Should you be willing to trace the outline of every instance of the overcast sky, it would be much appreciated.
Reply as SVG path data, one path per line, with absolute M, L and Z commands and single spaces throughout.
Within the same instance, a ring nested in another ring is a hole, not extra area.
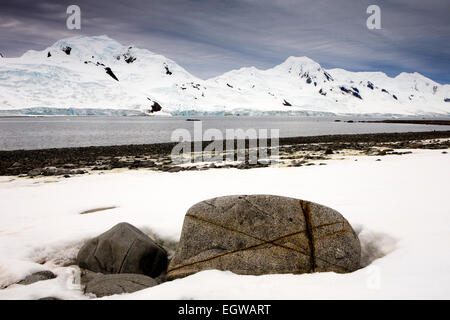
M 9 57 L 19 56 L 29 49 L 42 50 L 62 38 L 78 35 L 107 35 L 125 45 L 130 44 L 162 54 L 172 59 L 198 77 L 207 78 L 244 66 L 254 66 L 265 69 L 280 63 L 290 56 L 308 56 L 326 68 L 338 67 L 353 71 L 383 71 L 392 77 L 403 71 L 410 72 L 417 71 L 441 83 L 450 83 L 450 0 L 392 0 L 388 1 L 362 0 L 184 0 L 130 0 L 126 1 L 98 0 L 92 1 L 73 0 L 67 1 L 33 0 L 0 0 L 0 52 Z M 66 25 L 66 7 L 72 3 L 81 7 L 81 30 L 67 30 Z M 381 30 L 369 30 L 365 24 L 369 15 L 365 11 L 370 4 L 377 4 L 381 9 Z

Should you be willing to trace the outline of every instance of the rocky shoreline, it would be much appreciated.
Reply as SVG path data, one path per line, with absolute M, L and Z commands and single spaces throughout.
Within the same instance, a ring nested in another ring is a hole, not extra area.
M 187 170 L 206 170 L 210 168 L 231 168 L 246 169 L 270 166 L 265 160 L 254 164 L 247 161 L 230 163 L 213 163 L 195 162 L 187 166 L 178 166 L 173 163 L 170 156 L 172 150 L 176 143 L 159 143 L 157 144 L 67 148 L 31 150 L 0 151 L 0 175 L 7 176 L 33 177 L 40 176 L 63 176 L 68 178 L 74 175 L 84 174 L 94 171 L 104 171 L 121 168 L 136 169 L 145 168 L 157 171 L 176 172 Z M 321 160 L 326 160 L 338 155 L 360 155 L 383 156 L 389 154 L 401 155 L 408 151 L 402 152 L 397 149 L 448 149 L 450 145 L 450 131 L 429 131 L 423 132 L 360 134 L 334 135 L 280 138 L 279 164 L 285 166 L 293 166 L 312 165 Z M 191 154 L 194 159 L 201 158 L 201 154 Z M 203 147 L 207 146 L 211 142 L 204 142 Z M 247 147 L 250 141 L 246 141 Z

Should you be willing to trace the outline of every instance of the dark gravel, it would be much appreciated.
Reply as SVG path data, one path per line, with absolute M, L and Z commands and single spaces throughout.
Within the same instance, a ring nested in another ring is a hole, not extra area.
M 131 169 L 143 167 L 175 172 L 180 169 L 170 170 L 170 154 L 176 143 L 160 143 L 156 144 L 84 147 L 74 148 L 61 148 L 33 150 L 0 151 L 0 175 L 14 175 L 27 174 L 32 170 L 41 170 L 44 175 L 64 175 L 68 177 L 72 174 L 80 174 L 84 172 L 76 169 L 85 168 L 90 168 L 94 170 L 109 170 L 113 168 L 127 167 Z M 288 153 L 299 149 L 316 151 L 322 149 L 316 144 L 325 144 L 324 149 L 328 154 L 343 148 L 352 148 L 360 150 L 369 147 L 383 145 L 387 143 L 396 143 L 395 148 L 427 148 L 432 149 L 447 148 L 447 144 L 436 143 L 427 145 L 418 143 L 416 141 L 450 137 L 450 131 L 429 131 L 426 132 L 388 133 L 332 135 L 300 137 L 280 138 L 280 146 L 289 146 L 280 148 L 281 151 Z M 133 157 L 132 162 L 120 162 L 117 157 Z M 157 159 L 164 163 L 156 163 L 148 159 Z M 204 142 L 203 146 L 207 146 L 210 142 Z

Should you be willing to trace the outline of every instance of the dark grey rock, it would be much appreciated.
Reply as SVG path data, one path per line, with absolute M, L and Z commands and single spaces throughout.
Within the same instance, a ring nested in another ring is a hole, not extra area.
M 144 274 L 153 277 L 157 277 L 166 271 L 167 265 L 167 252 L 141 231 L 128 223 L 121 223 L 95 238 L 88 240 L 80 250 L 77 257 L 77 264 L 82 268 L 97 272 L 109 274 L 120 273 L 127 273 Z
M 24 279 L 18 282 L 18 284 L 25 285 L 27 285 L 40 281 L 52 279 L 57 277 L 56 276 L 53 272 L 49 271 L 42 271 L 31 274 Z
M 302 166 L 302 162 L 297 161 L 293 161 L 290 165 L 290 167 L 300 167 Z
M 107 296 L 116 294 L 131 293 L 157 285 L 158 281 L 147 276 L 139 274 L 110 274 L 106 275 L 98 273 L 94 275 L 91 275 L 85 285 L 85 293 L 93 294 L 99 297 Z
M 55 167 L 46 167 L 43 169 L 43 173 L 45 176 L 49 176 L 56 175 L 58 173 L 58 169 Z
M 100 166 L 96 166 L 91 169 L 94 170 L 98 171 L 102 170 L 106 170 L 104 171 L 111 170 L 112 168 L 112 166 L 110 165 L 98 165 Z
M 33 169 L 28 172 L 28 176 L 33 177 L 34 177 L 38 176 L 42 174 L 42 169 L 38 168 L 34 168 L 36 169 Z
M 240 169 L 250 169 L 251 167 L 249 163 L 248 162 L 245 162 L 241 163 L 235 168 Z
M 71 171 L 67 169 L 57 169 L 55 176 L 56 175 L 66 175 L 71 173 Z
M 201 202 L 190 208 L 186 214 L 179 244 L 175 254 L 169 265 L 167 278 L 171 280 L 209 269 L 228 270 L 238 274 L 256 275 L 280 273 L 303 273 L 332 271 L 340 273 L 352 272 L 359 268 L 361 251 L 359 239 L 350 225 L 342 215 L 333 209 L 311 202 L 285 197 L 266 195 L 241 195 L 220 197 Z
M 155 167 L 156 165 L 154 161 L 150 160 L 143 160 L 140 165 L 143 167 L 149 168 L 150 167 Z

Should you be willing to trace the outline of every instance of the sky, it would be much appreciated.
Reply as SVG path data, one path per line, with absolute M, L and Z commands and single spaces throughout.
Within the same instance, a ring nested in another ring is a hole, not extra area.
M 103 0 L 61 0 L 57 1 L 43 0 L 0 0 L 0 52 L 7 57 L 20 56 L 28 50 L 43 50 L 62 38 L 80 35 L 106 35 L 125 45 L 132 45 L 164 55 L 177 63 L 196 76 L 206 79 L 240 67 L 249 66 L 265 69 L 275 66 L 290 56 L 307 56 L 327 68 L 341 68 L 353 71 L 382 71 L 393 77 L 402 72 L 418 72 L 440 83 L 450 83 L 450 1 L 446 0 L 318 0 L 314 1 L 294 0 L 134 0 L 123 1 Z M 73 3 L 81 8 L 81 30 L 70 30 L 66 27 L 67 7 Z M 379 5 L 381 14 L 381 29 L 368 29 L 366 22 L 370 15 L 366 11 L 369 5 Z

